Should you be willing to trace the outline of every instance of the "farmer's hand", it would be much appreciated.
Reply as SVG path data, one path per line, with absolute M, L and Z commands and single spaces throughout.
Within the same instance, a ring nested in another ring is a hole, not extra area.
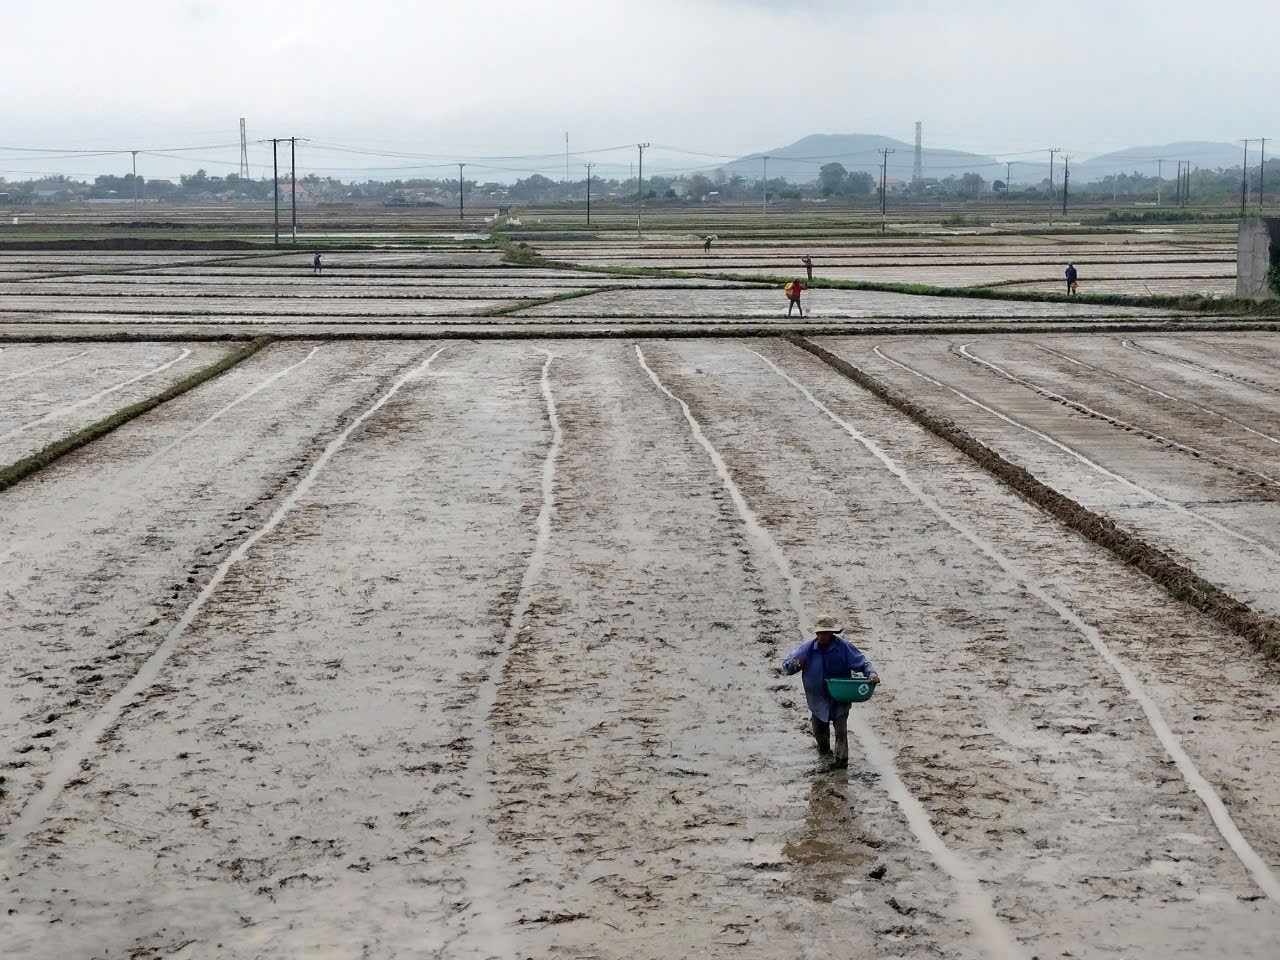
M 880 681 L 879 675 L 873 671 L 868 678 L 868 682 L 874 685 L 878 684 Z
M 805 666 L 805 659 L 802 657 L 797 657 L 791 661 L 798 669 L 803 670 Z

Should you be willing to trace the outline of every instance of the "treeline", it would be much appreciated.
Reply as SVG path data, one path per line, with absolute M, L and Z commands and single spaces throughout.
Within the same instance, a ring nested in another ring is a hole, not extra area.
M 99 176 L 90 181 L 58 176 L 12 182 L 0 178 L 0 191 L 11 205 L 89 201 L 128 201 L 209 202 L 270 201 L 273 196 L 273 180 L 242 178 L 235 174 L 212 176 L 202 169 L 177 180 L 134 178 L 132 174 Z M 312 174 L 297 180 L 298 201 L 313 204 L 374 203 L 420 205 L 456 205 L 459 192 L 459 180 L 423 178 L 352 182 Z M 719 169 L 710 173 L 645 176 L 642 188 L 647 200 L 686 204 L 706 204 L 760 200 L 767 184 Z M 1050 183 L 1006 185 L 1000 178 L 989 181 L 976 172 L 917 183 L 890 181 L 889 196 L 901 202 L 960 201 L 1003 198 L 1028 201 L 1049 200 Z M 873 202 L 878 196 L 879 183 L 870 173 L 846 170 L 840 163 L 823 164 L 812 183 L 794 183 L 780 177 L 768 179 L 767 192 L 772 200 L 844 203 Z M 466 179 L 462 186 L 470 205 L 582 203 L 587 197 L 587 180 L 561 181 L 535 174 L 510 184 Z M 1089 183 L 1070 182 L 1070 197 L 1079 201 L 1155 202 L 1172 206 L 1179 190 L 1173 177 L 1162 180 L 1137 171 Z M 1189 196 L 1192 203 L 1229 203 L 1241 196 L 1242 168 L 1191 171 Z M 637 180 L 592 177 L 590 189 L 594 202 L 632 202 L 637 195 Z M 1248 193 L 1255 198 L 1260 188 L 1261 171 L 1256 165 L 1249 170 Z M 293 185 L 282 177 L 279 187 L 282 202 L 288 202 Z M 1265 188 L 1280 187 L 1280 173 L 1268 169 Z M 1053 196 L 1061 198 L 1063 185 L 1060 179 L 1053 184 Z

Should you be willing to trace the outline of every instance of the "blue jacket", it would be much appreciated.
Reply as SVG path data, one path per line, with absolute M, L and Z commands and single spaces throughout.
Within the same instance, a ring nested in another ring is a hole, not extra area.
M 809 639 L 792 650 L 783 661 L 783 670 L 788 676 L 802 671 L 796 660 L 801 659 L 805 661 L 802 678 L 808 705 L 813 717 L 822 722 L 829 722 L 847 714 L 851 706 L 837 701 L 830 695 L 825 682 L 828 678 L 849 678 L 854 671 L 868 676 L 875 671 L 870 661 L 852 644 L 837 636 L 825 651 L 818 647 L 816 638 Z

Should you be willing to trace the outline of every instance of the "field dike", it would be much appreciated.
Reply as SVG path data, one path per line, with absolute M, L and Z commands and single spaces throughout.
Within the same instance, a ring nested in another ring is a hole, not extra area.
M 983 539 L 915 483 L 890 457 L 817 399 L 810 391 L 762 354 L 756 355 L 877 458 L 921 504 L 940 518 L 1079 632 L 1117 675 L 1133 701 L 1141 708 L 1151 729 L 1191 791 L 1200 799 L 1219 833 L 1265 896 L 1280 904 L 1280 880 L 1242 834 L 1217 790 L 1200 772 L 1140 679 L 1106 642 L 1099 631 L 992 544 Z M 1212 603 L 1230 604 L 1237 617 L 1254 616 L 1264 631 L 1265 648 L 1272 657 L 1280 638 L 1280 623 L 1261 617 L 1153 547 L 1116 529 L 1113 524 L 1037 481 L 1029 472 L 1010 463 L 944 418 L 938 418 L 848 362 L 816 344 L 799 337 L 788 337 L 791 343 L 811 353 L 860 386 L 960 450 L 1022 496 L 1161 583 L 1176 598 L 1191 601 L 1181 590 L 1175 591 L 1175 576 L 1190 578 L 1205 595 L 1204 611 L 1216 616 Z M 1162 568 L 1161 561 L 1177 570 Z
M 951 419 L 936 415 L 827 349 L 797 334 L 788 334 L 783 338 L 812 354 L 963 453 L 1025 499 L 1096 544 L 1112 552 L 1120 561 L 1146 574 L 1174 598 L 1198 609 L 1246 639 L 1269 659 L 1280 662 L 1280 619 L 1261 614 L 1208 581 L 1158 548 L 1116 526 L 1112 520 L 1094 512 L 1038 480 L 1031 472 L 1009 461 L 959 427 Z
M 890 798 L 898 807 L 920 846 L 953 881 L 959 900 L 975 933 L 982 942 L 986 955 L 1001 960 L 1014 960 L 1022 955 L 1012 935 L 996 914 L 993 903 L 982 888 L 981 880 L 967 860 L 949 848 L 937 831 L 927 810 L 902 780 L 893 754 L 874 729 L 854 711 L 849 716 L 849 731 L 858 740 L 869 763 L 874 767 Z M 802 584 L 789 559 L 746 500 L 719 451 L 706 435 L 687 402 L 667 387 L 648 364 L 640 344 L 635 344 L 635 354 L 638 362 L 658 390 L 679 406 L 695 440 L 704 450 L 757 550 L 775 566 L 787 588 L 792 612 L 802 632 L 809 626 L 809 612 L 805 609 Z
M 120 409 L 70 435 L 55 441 L 34 453 L 0 469 L 0 492 L 54 463 L 62 457 L 113 431 L 122 425 L 185 393 L 242 362 L 272 342 L 272 337 L 257 337 L 243 346 L 175 383 L 160 393 Z

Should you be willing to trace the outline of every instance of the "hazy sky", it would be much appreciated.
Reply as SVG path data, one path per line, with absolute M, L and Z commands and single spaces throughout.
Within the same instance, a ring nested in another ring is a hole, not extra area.
M 1278 0 L 1042 2 L 1038 0 L 552 0 L 452 0 L 448 2 L 213 0 L 108 4 L 95 0 L 9 0 L 5 5 L 4 95 L 0 99 L 0 146 L 44 148 L 155 148 L 235 144 L 242 115 L 251 140 L 280 135 L 450 160 L 563 152 L 565 130 L 574 151 L 647 141 L 701 153 L 735 155 L 786 144 L 810 133 L 879 132 L 909 140 L 922 119 L 927 143 L 1005 156 L 1059 144 L 1080 157 L 1116 148 L 1186 139 L 1230 140 L 1280 134 L 1275 93 Z M 302 168 L 351 177 L 354 167 L 382 168 L 378 176 L 444 175 L 418 157 L 365 157 L 301 147 Z M 0 173 L 128 171 L 128 157 L 72 159 L 46 153 L 0 152 Z M 192 150 L 185 159 L 141 157 L 143 175 L 169 175 L 201 165 L 218 174 L 234 170 L 239 148 Z M 535 170 L 562 177 L 562 159 L 478 160 L 467 176 L 496 180 Z M 652 166 L 713 167 L 716 158 L 654 152 Z M 627 153 L 572 158 L 576 178 L 585 159 L 602 161 L 604 173 L 626 172 Z M 269 149 L 251 143 L 253 173 L 269 169 Z

